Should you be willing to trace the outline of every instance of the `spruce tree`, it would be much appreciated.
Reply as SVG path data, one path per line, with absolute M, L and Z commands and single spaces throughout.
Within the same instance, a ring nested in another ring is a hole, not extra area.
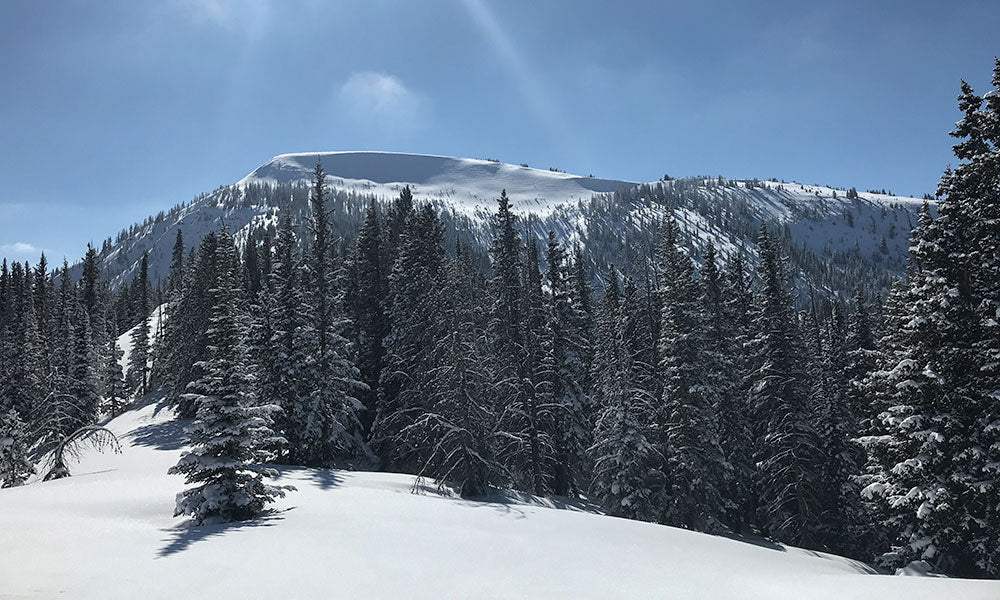
M 495 379 L 489 370 L 490 362 L 484 359 L 487 354 L 484 313 L 479 308 L 476 295 L 482 288 L 472 267 L 459 256 L 446 268 L 443 283 L 435 290 L 437 309 L 436 322 L 437 338 L 433 353 L 433 367 L 430 372 L 428 408 L 402 431 L 414 446 L 429 448 L 418 474 L 438 478 L 441 484 L 453 483 L 463 498 L 482 496 L 491 486 L 506 484 L 509 480 L 506 470 L 496 456 L 496 422 L 492 392 Z
M 601 334 L 598 338 L 598 351 L 601 366 L 595 385 L 598 410 L 590 453 L 593 463 L 593 477 L 590 490 L 594 497 L 610 515 L 655 522 L 661 515 L 656 503 L 658 493 L 662 488 L 662 476 L 657 469 L 660 459 L 647 436 L 650 427 L 652 398 L 648 391 L 638 386 L 637 381 L 641 379 L 635 368 L 635 340 L 629 338 L 635 334 L 635 328 L 628 325 L 634 316 L 627 313 L 617 298 L 617 276 L 612 268 L 600 317 Z
M 692 261 L 678 246 L 678 230 L 675 222 L 670 218 L 665 221 L 659 252 L 660 293 L 663 306 L 661 335 L 658 342 L 660 358 L 659 372 L 664 382 L 662 397 L 656 418 L 658 427 L 657 450 L 664 460 L 663 467 L 668 483 L 662 507 L 662 522 L 699 531 L 717 532 L 725 530 L 725 500 L 722 495 L 726 465 L 719 442 L 715 410 L 720 398 L 719 381 L 711 369 L 713 357 L 706 335 L 706 327 Z
M 5 413 L 0 413 L 0 488 L 8 488 L 20 486 L 35 472 L 34 466 L 28 457 L 28 439 L 27 426 L 21 419 L 16 410 L 11 409 Z
M 267 504 L 284 495 L 286 487 L 266 484 L 263 478 L 276 476 L 276 471 L 259 464 L 270 458 L 262 450 L 284 441 L 270 429 L 272 417 L 281 407 L 258 404 L 252 393 L 253 378 L 248 368 L 245 341 L 245 316 L 240 303 L 241 292 L 236 283 L 232 267 L 235 249 L 232 239 L 224 230 L 218 240 L 217 261 L 220 266 L 218 281 L 211 291 L 212 313 L 209 337 L 209 359 L 199 364 L 202 376 L 188 386 L 188 395 L 196 397 L 192 403 L 198 407 L 196 421 L 185 430 L 191 447 L 168 472 L 185 475 L 187 484 L 197 484 L 178 493 L 175 515 L 188 515 L 198 524 L 248 520 L 259 514 Z
M 547 244 L 545 282 L 548 288 L 543 361 L 547 372 L 547 393 L 554 405 L 556 458 L 552 492 L 561 496 L 577 495 L 584 489 L 587 479 L 586 449 L 590 446 L 590 425 L 588 421 L 588 403 L 582 384 L 587 376 L 586 356 L 589 345 L 579 329 L 580 321 L 570 299 L 570 288 L 565 261 L 565 252 L 556 240 L 554 232 L 550 230 Z
M 441 278 L 444 258 L 443 229 L 433 208 L 426 206 L 412 213 L 401 236 L 399 252 L 389 278 L 391 328 L 384 342 L 386 353 L 385 363 L 380 380 L 379 403 L 372 434 L 372 440 L 378 456 L 382 459 L 384 468 L 412 472 L 424 458 L 425 449 L 412 446 L 402 434 L 403 429 L 426 409 L 427 372 L 432 368 L 431 358 L 435 340 L 433 324 L 428 317 L 435 314 L 433 288 Z
M 149 262 L 148 253 L 144 252 L 141 260 L 139 273 L 135 283 L 138 294 L 135 300 L 135 305 L 139 320 L 131 335 L 131 347 L 130 351 L 128 375 L 131 387 L 138 396 L 143 396 L 148 392 L 149 374 L 150 330 L 149 319 L 151 308 L 151 303 L 149 279 Z
M 762 285 L 754 301 L 753 316 L 756 326 L 753 339 L 749 342 L 750 364 L 750 407 L 753 424 L 751 435 L 757 441 L 753 460 L 759 465 L 754 491 L 760 498 L 758 524 L 764 533 L 779 541 L 811 548 L 822 548 L 824 504 L 821 469 L 823 460 L 819 439 L 810 422 L 810 387 L 802 358 L 807 355 L 794 312 L 778 244 L 762 223 L 759 241 L 759 269 Z
M 127 395 L 121 361 L 124 354 L 113 337 L 109 343 L 109 348 L 105 354 L 104 375 L 104 409 L 109 416 L 114 417 L 119 415 L 125 408 Z

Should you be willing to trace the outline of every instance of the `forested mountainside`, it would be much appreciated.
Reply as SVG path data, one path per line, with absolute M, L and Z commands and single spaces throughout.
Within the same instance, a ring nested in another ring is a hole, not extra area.
M 341 251 L 347 249 L 356 236 L 371 197 L 386 207 L 408 185 L 416 201 L 434 204 L 445 227 L 446 245 L 451 249 L 459 236 L 469 242 L 483 269 L 488 265 L 485 254 L 490 218 L 501 190 L 506 190 L 513 209 L 533 236 L 543 239 L 551 229 L 560 239 L 585 246 L 594 278 L 610 264 L 627 265 L 633 278 L 655 278 L 651 269 L 658 227 L 664 216 L 671 213 L 680 225 L 681 241 L 701 263 L 708 240 L 719 249 L 723 264 L 737 252 L 752 262 L 761 221 L 771 225 L 790 260 L 802 300 L 850 296 L 856 291 L 880 295 L 906 268 L 909 231 L 914 227 L 921 200 L 876 192 L 861 192 L 770 180 L 730 180 L 720 177 L 674 179 L 641 184 L 579 176 L 484 160 L 373 152 L 279 155 L 238 182 L 162 212 L 104 242 L 98 253 L 102 269 L 115 289 L 136 275 L 143 252 L 149 252 L 149 272 L 154 285 L 166 276 L 177 231 L 182 230 L 187 252 L 196 247 L 205 234 L 226 225 L 241 248 L 248 236 L 258 241 L 275 236 L 280 215 L 290 214 L 298 229 L 305 223 L 311 173 L 318 160 L 329 175 L 327 184 L 331 199 L 331 233 Z

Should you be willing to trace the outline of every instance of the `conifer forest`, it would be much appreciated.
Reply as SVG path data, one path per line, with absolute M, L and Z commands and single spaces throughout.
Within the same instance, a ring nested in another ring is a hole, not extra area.
M 289 467 L 411 474 L 417 483 L 463 499 L 488 499 L 499 490 L 590 504 L 605 515 L 850 557 L 888 573 L 922 560 L 940 575 L 1000 579 L 1000 65 L 996 62 L 990 91 L 982 96 L 962 82 L 953 163 L 906 227 L 870 248 L 824 254 L 795 241 L 785 222 L 740 209 L 746 199 L 716 206 L 717 221 L 699 230 L 679 191 L 695 183 L 670 178 L 579 202 L 582 229 L 563 214 L 542 218 L 518 210 L 504 188 L 493 191 L 489 213 L 476 220 L 404 186 L 392 197 L 343 191 L 317 160 L 309 183 L 252 184 L 219 192 L 218 206 L 268 206 L 262 217 L 231 229 L 226 219 L 172 229 L 173 251 L 161 261 L 133 243 L 142 226 L 88 250 L 77 264 L 4 260 L 0 272 L 0 487 L 74 477 L 74 457 L 88 444 L 113 451 L 122 441 L 105 425 L 158 397 L 183 425 L 183 453 L 169 472 L 179 476 L 174 512 L 197 526 L 258 520 L 279 500 L 299 493 L 278 475 Z M 639 227 L 614 222 L 616 212 L 656 196 L 663 210 Z M 721 177 L 699 182 L 709 190 L 778 190 L 783 181 L 723 181 Z M 873 226 L 853 208 L 837 221 L 847 232 Z M 704 234 L 714 228 L 739 232 L 738 247 Z M 143 224 L 151 228 L 188 208 L 182 205 Z M 854 188 L 833 197 L 860 204 Z M 889 246 L 902 248 L 897 264 Z

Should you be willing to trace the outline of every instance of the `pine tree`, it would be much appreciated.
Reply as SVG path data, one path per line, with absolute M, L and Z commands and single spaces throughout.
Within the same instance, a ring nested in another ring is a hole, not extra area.
M 428 317 L 436 312 L 432 290 L 441 277 L 444 256 L 442 227 L 433 208 L 426 206 L 412 214 L 400 239 L 399 252 L 389 278 L 390 312 L 391 329 L 384 342 L 386 352 L 385 365 L 380 379 L 379 408 L 373 428 L 372 441 L 385 468 L 412 472 L 426 458 L 421 454 L 426 450 L 413 447 L 401 433 L 403 429 L 426 409 L 426 373 L 432 368 L 431 355 L 435 341 L 433 325 Z
M 758 440 L 753 459 L 759 466 L 754 491 L 760 499 L 758 522 L 763 532 L 779 541 L 811 548 L 822 548 L 824 499 L 821 478 L 822 454 L 818 438 L 810 423 L 810 405 L 808 376 L 803 367 L 802 357 L 807 356 L 795 316 L 777 243 L 762 223 L 759 244 L 759 270 L 763 283 L 754 303 L 755 337 L 749 343 L 751 362 L 750 408 L 753 420 L 752 439 Z
M 172 249 L 171 260 L 167 277 L 167 291 L 169 296 L 176 296 L 180 294 L 183 288 L 185 275 L 184 270 L 185 266 L 184 262 L 185 248 L 182 230 L 178 228 L 174 244 Z
M 280 408 L 274 405 L 259 405 L 252 393 L 252 377 L 248 368 L 244 336 L 245 322 L 239 299 L 241 295 L 232 270 L 235 248 L 231 237 L 223 230 L 218 240 L 217 261 L 221 268 L 216 286 L 211 292 L 213 306 L 209 339 L 209 359 L 199 364 L 203 376 L 188 386 L 188 395 L 196 396 L 197 418 L 186 431 L 191 450 L 183 453 L 177 465 L 169 469 L 170 473 L 185 475 L 187 484 L 199 484 L 178 494 L 175 515 L 188 515 L 198 524 L 248 520 L 259 514 L 267 504 L 284 495 L 287 486 L 276 486 L 265 483 L 263 478 L 277 476 L 276 471 L 259 464 L 269 458 L 262 449 L 283 442 L 270 428 L 272 417 Z
M 389 285 L 381 221 L 376 202 L 372 199 L 356 242 L 351 267 L 352 293 L 349 302 L 354 322 L 354 334 L 353 339 L 358 355 L 357 364 L 362 375 L 361 379 L 370 388 L 361 399 L 367 408 L 363 416 L 364 429 L 370 432 L 378 406 L 378 384 L 385 360 L 383 341 L 388 334 L 390 325 L 386 310 Z
M 441 484 L 454 483 L 461 496 L 466 498 L 484 495 L 491 486 L 504 484 L 509 481 L 506 470 L 496 457 L 496 434 L 492 394 L 494 378 L 484 357 L 486 353 L 485 323 L 475 297 L 480 288 L 471 266 L 459 257 L 448 266 L 443 284 L 436 290 L 438 313 L 438 336 L 433 353 L 434 367 L 430 370 L 429 407 L 412 424 L 405 427 L 403 433 L 413 445 L 430 449 L 418 474 L 437 477 Z
M 602 334 L 598 336 L 598 351 L 601 366 L 596 378 L 595 391 L 599 406 L 593 435 L 594 441 L 589 450 L 593 463 L 592 494 L 611 515 L 655 522 L 659 517 L 659 510 L 655 505 L 657 494 L 662 488 L 662 476 L 656 467 L 661 462 L 646 434 L 650 427 L 652 396 L 635 383 L 641 379 L 635 369 L 636 340 L 630 338 L 636 330 L 628 324 L 632 317 L 618 302 L 617 276 L 612 268 L 600 317 Z
M 136 283 L 138 294 L 136 301 L 136 308 L 139 320 L 131 336 L 131 345 L 128 374 L 131 386 L 138 396 L 144 396 L 148 390 L 150 335 L 149 319 L 151 308 L 149 277 L 149 262 L 148 253 L 144 252 L 140 265 L 140 270 Z
M 514 357 L 521 353 L 521 317 L 520 313 L 521 299 L 521 243 L 517 234 L 515 220 L 506 191 L 502 190 L 498 203 L 498 210 L 494 217 L 494 235 L 491 245 L 492 269 L 491 290 L 493 301 L 491 332 L 496 344 L 499 354 Z
M 34 466 L 28 457 L 28 436 L 25 423 L 21 420 L 17 410 L 11 409 L 4 414 L 0 414 L 0 488 L 8 488 L 20 486 L 35 472 Z
M 123 353 L 119 347 L 116 340 L 112 338 L 109 343 L 109 347 L 106 353 L 104 368 L 104 410 L 112 417 L 118 416 L 125 408 L 127 395 L 121 361 Z
M 719 383 L 711 368 L 714 356 L 710 349 L 692 260 L 678 247 L 677 224 L 669 218 L 665 223 L 658 256 L 661 282 L 660 293 L 663 304 L 662 327 L 658 345 L 661 359 L 659 371 L 664 383 L 663 393 L 656 420 L 658 427 L 658 452 L 663 458 L 668 485 L 662 507 L 664 523 L 700 531 L 716 532 L 725 530 L 725 500 L 722 495 L 726 467 L 719 441 L 714 407 L 719 403 Z
M 499 453 L 504 463 L 513 475 L 515 485 L 536 495 L 543 496 L 551 491 L 555 467 L 557 439 L 555 421 L 555 406 L 547 377 L 549 373 L 544 361 L 544 332 L 546 316 L 536 238 L 529 236 L 525 253 L 521 300 L 522 330 L 520 336 L 524 341 L 523 350 L 517 362 L 493 349 L 494 373 L 511 373 L 507 378 L 497 377 L 503 384 L 497 386 L 497 404 L 500 409 L 499 423 L 503 435 Z
M 337 311 L 338 305 L 335 282 L 337 274 L 331 263 L 333 251 L 329 238 L 329 227 L 325 196 L 325 177 L 321 164 L 317 162 L 313 189 L 310 197 L 311 215 L 309 222 L 312 240 L 303 280 L 309 288 L 302 306 L 306 351 L 311 361 L 302 373 L 309 395 L 288 415 L 289 425 L 300 437 L 300 443 L 292 447 L 300 463 L 311 466 L 327 466 L 337 457 L 366 455 L 369 451 L 362 437 L 359 415 L 365 408 L 356 397 L 368 389 L 359 379 L 360 375 L 351 357 L 348 340 L 341 335 L 350 328 L 349 320 Z
M 570 301 L 570 292 L 565 263 L 565 252 L 556 240 L 554 232 L 550 230 L 546 251 L 546 266 L 545 279 L 548 289 L 544 346 L 544 368 L 547 372 L 547 392 L 554 406 L 556 458 L 552 492 L 561 496 L 577 495 L 584 489 L 587 479 L 586 450 L 590 444 L 590 425 L 587 418 L 588 404 L 582 384 L 587 374 L 586 356 L 588 344 L 579 329 L 580 321 Z

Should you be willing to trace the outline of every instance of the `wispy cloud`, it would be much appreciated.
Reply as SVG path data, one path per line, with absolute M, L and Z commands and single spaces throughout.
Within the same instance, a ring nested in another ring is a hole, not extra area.
M 406 134 L 411 133 L 422 126 L 426 117 L 427 101 L 422 95 L 406 87 L 400 79 L 390 74 L 370 71 L 352 73 L 338 88 L 337 95 L 342 105 L 353 118 L 367 125 L 374 125 L 385 132 Z
M 32 244 L 18 241 L 18 242 L 9 243 L 0 245 L 0 253 L 4 254 L 25 255 L 38 254 L 41 250 Z
M 256 38 L 261 35 L 271 17 L 271 0 L 178 0 L 179 4 L 196 22 L 218 26 L 231 30 L 242 32 L 250 38 Z

